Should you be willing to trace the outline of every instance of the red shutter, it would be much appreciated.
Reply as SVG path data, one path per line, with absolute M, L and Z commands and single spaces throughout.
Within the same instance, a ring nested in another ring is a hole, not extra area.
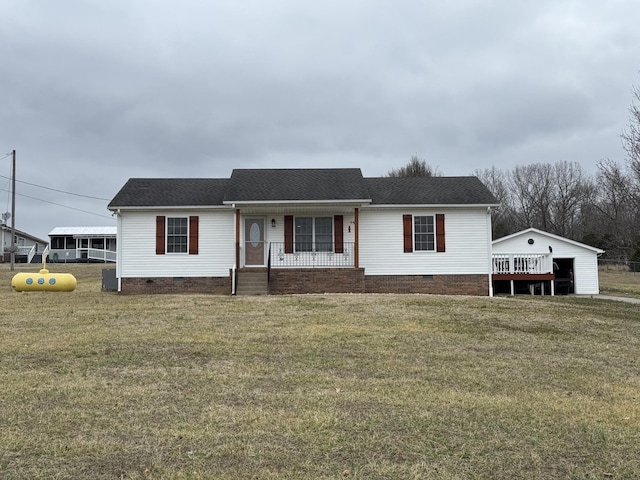
M 188 247 L 190 255 L 198 255 L 198 247 L 199 233 L 198 229 L 199 225 L 199 216 L 189 216 L 189 243 Z
M 405 214 L 403 217 L 403 227 L 404 249 L 404 253 L 411 253 L 413 250 L 413 240 L 412 235 L 413 225 L 413 219 L 412 215 Z
M 343 236 L 344 238 L 343 223 L 343 215 L 335 215 L 334 218 L 334 249 L 335 253 L 344 253 L 344 243 Z
M 284 217 L 284 233 L 285 239 L 284 243 L 285 253 L 293 253 L 293 216 L 288 215 Z
M 445 214 L 436 214 L 436 252 L 445 252 Z
M 156 216 L 156 254 L 159 255 L 165 254 L 165 216 Z

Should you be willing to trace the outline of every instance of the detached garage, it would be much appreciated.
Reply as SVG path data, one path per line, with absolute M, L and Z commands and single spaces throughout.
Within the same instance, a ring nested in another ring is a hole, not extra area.
M 547 272 L 540 272 L 540 275 L 553 273 L 553 291 L 558 294 L 570 293 L 581 294 L 599 294 L 598 265 L 597 257 L 605 252 L 603 250 L 533 228 L 530 228 L 493 241 L 492 248 L 494 271 L 494 291 L 500 291 L 500 285 L 496 283 L 495 266 L 501 262 L 517 264 L 518 259 L 532 259 L 549 260 L 544 262 Z M 525 274 L 515 277 L 520 282 L 526 282 Z M 528 282 L 527 289 L 533 293 L 532 282 Z

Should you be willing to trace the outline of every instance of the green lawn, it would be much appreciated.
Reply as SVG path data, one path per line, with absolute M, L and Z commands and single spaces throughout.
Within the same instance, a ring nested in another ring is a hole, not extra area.
M 563 297 L 478 298 L 410 295 L 324 295 L 240 298 L 202 295 L 125 296 L 100 292 L 100 266 L 69 266 L 49 265 L 51 271 L 73 271 L 79 279 L 78 289 L 70 293 L 14 293 L 9 286 L 12 273 L 0 266 L 0 478 L 6 479 L 202 479 L 267 479 L 640 478 L 640 318 L 638 305 L 585 298 Z

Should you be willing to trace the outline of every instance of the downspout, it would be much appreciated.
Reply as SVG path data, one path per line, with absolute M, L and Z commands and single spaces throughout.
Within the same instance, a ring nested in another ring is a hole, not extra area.
M 235 264 L 238 269 L 240 266 L 240 209 L 236 209 L 235 212 L 236 213 L 235 218 Z
M 489 297 L 493 297 L 494 295 L 492 279 L 493 264 L 492 251 L 492 222 L 491 207 L 487 207 L 487 226 L 488 248 L 489 253 L 488 257 L 488 272 L 489 288 L 488 293 Z
M 119 209 L 114 212 L 116 216 L 116 224 L 117 228 L 116 233 L 116 268 L 117 290 L 119 292 L 121 292 L 121 276 L 122 254 L 122 226 L 121 213 Z
M 232 268 L 232 279 L 231 277 L 232 285 L 232 289 L 231 294 L 236 296 L 237 280 L 237 270 L 239 265 L 240 251 L 239 238 L 240 210 L 236 208 L 235 213 L 235 223 L 234 221 L 235 229 L 235 262 Z M 232 206 L 235 207 L 235 204 Z

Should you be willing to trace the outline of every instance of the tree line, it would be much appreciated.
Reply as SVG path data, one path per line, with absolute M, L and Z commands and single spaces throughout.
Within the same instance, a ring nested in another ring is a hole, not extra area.
M 596 174 L 589 174 L 576 162 L 537 163 L 524 166 L 517 166 L 511 170 L 500 170 L 494 167 L 475 170 L 472 174 L 478 177 L 498 199 L 501 205 L 493 214 L 493 238 L 499 238 L 526 228 L 532 227 L 603 249 L 607 258 L 640 261 L 640 88 L 634 87 L 628 128 L 620 134 L 626 156 L 622 162 L 605 159 L 599 161 Z M 388 176 L 439 176 L 439 171 L 416 156 L 403 168 L 389 171 Z

